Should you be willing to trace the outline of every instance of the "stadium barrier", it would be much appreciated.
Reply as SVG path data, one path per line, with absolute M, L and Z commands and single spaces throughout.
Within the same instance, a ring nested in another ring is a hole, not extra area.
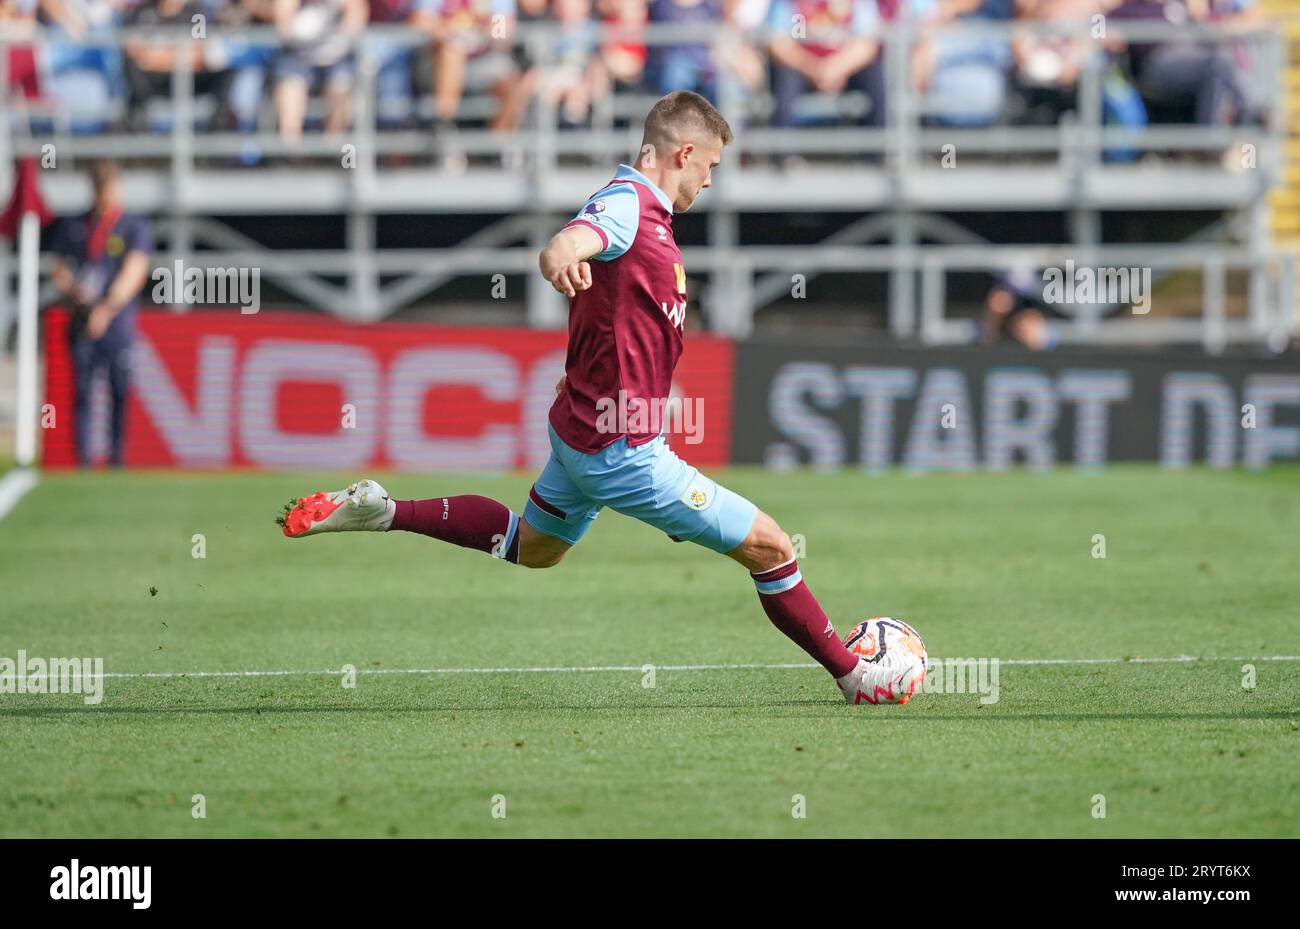
M 999 348 L 936 349 L 794 345 L 782 342 L 741 342 L 737 348 L 735 397 L 755 399 L 737 406 L 732 461 L 780 467 L 802 465 L 875 469 L 898 466 L 917 471 L 995 469 L 1017 465 L 1094 467 L 1121 461 L 1157 462 L 1172 469 L 1192 465 L 1264 467 L 1271 462 L 1300 460 L 1300 373 L 1293 362 L 1264 358 L 1233 360 L 1190 354 L 1157 356 L 1133 350 L 1035 353 Z
M 1036 353 L 996 348 L 933 349 L 731 340 L 692 332 L 673 384 L 679 415 L 665 423 L 673 446 L 702 468 L 737 463 L 929 470 L 1068 465 L 1093 467 L 1121 461 L 1159 462 L 1165 466 L 1264 467 L 1273 461 L 1300 461 L 1300 374 L 1293 362 L 1268 358 L 1224 359 L 1192 354 L 1158 357 L 1132 350 Z M 451 327 L 415 323 L 349 324 L 312 314 L 204 312 L 188 314 L 142 313 L 134 357 L 127 464 L 135 467 L 329 469 L 388 468 L 420 472 L 536 470 L 549 454 L 545 420 L 565 359 L 565 332 Z M 73 392 L 66 312 L 54 311 L 47 316 L 45 467 L 74 465 Z M 107 422 L 103 390 L 91 406 L 99 424 Z
M 133 467 L 313 469 L 389 468 L 414 472 L 538 470 L 550 453 L 545 418 L 564 368 L 566 332 L 452 327 L 410 323 L 355 325 L 307 313 L 204 311 L 186 314 L 141 312 L 133 356 L 126 464 Z M 675 374 L 674 395 L 692 399 L 691 415 L 668 423 L 670 430 L 682 432 L 691 461 L 705 467 L 725 464 L 731 443 L 730 428 L 733 342 L 704 334 L 690 336 L 690 351 Z M 57 468 L 75 465 L 73 376 L 69 346 L 69 314 L 56 309 L 47 314 L 43 466 Z M 107 392 L 92 390 L 92 414 L 99 425 L 91 454 L 104 457 Z

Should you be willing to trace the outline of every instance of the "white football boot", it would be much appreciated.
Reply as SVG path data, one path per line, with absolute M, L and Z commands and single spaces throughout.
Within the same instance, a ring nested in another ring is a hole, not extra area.
M 386 531 L 391 523 L 397 506 L 382 486 L 372 480 L 361 480 L 340 491 L 329 493 L 319 491 L 311 496 L 292 500 L 285 505 L 283 514 L 275 520 L 287 538 L 299 538 L 323 532 L 340 531 Z
M 921 684 L 926 674 L 926 668 L 919 660 L 910 655 L 898 662 L 874 663 L 860 658 L 856 669 L 835 681 L 848 704 L 906 704 Z

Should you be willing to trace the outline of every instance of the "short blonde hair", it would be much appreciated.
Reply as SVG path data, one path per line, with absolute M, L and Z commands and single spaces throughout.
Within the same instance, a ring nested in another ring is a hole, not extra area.
M 676 91 L 659 99 L 646 117 L 643 144 L 653 144 L 656 149 L 665 148 L 693 137 L 697 140 L 716 137 L 725 145 L 731 143 L 734 137 L 730 126 L 718 110 L 703 95 L 690 91 Z

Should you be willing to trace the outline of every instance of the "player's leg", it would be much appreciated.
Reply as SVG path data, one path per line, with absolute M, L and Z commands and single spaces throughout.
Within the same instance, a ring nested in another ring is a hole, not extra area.
M 548 568 L 558 564 L 573 544 L 554 536 L 545 534 L 528 523 L 526 519 L 521 521 L 519 528 L 519 542 L 518 563 L 526 567 L 535 568 Z
M 743 542 L 725 554 L 745 566 L 751 573 L 764 611 L 775 626 L 817 661 L 838 681 L 856 669 L 859 660 L 842 643 L 831 622 L 802 578 L 789 535 L 766 513 L 758 511 Z
M 497 500 L 478 495 L 463 495 L 414 500 L 394 500 L 379 483 L 365 479 L 334 493 L 321 492 L 288 503 L 277 521 L 286 537 L 297 538 L 333 531 L 408 531 L 487 553 L 506 561 L 540 569 L 558 564 L 569 548 L 582 538 L 601 509 L 576 489 L 561 464 L 553 455 L 530 491 L 523 519 Z
M 803 580 L 790 538 L 770 516 L 759 510 L 743 543 L 726 553 L 729 557 L 743 565 L 751 572 L 763 609 L 773 624 L 823 666 L 831 674 L 848 703 L 906 703 L 923 679 L 923 669 L 910 666 L 902 670 L 880 667 L 858 657 L 845 646 L 817 600 Z
M 484 552 L 511 563 L 519 562 L 520 518 L 507 506 L 491 498 L 479 495 L 456 495 L 415 500 L 393 500 L 393 516 L 387 530 L 412 532 L 455 545 Z
M 789 538 L 772 519 L 746 499 L 720 485 L 681 460 L 661 438 L 637 448 L 615 453 L 625 456 L 618 469 L 599 470 L 599 485 L 587 488 L 588 493 L 615 510 L 659 528 L 676 541 L 692 541 L 744 564 L 753 574 L 765 612 L 779 629 L 839 679 L 857 666 L 857 659 L 842 645 L 831 624 L 798 573 Z
M 487 552 L 495 557 L 530 568 L 547 568 L 558 564 L 573 543 L 538 530 L 496 500 L 475 495 L 411 501 L 396 501 L 396 511 L 389 529 L 415 532 L 460 546 Z
M 590 500 L 576 484 L 554 449 L 547 463 L 530 489 L 520 522 L 519 563 L 527 567 L 546 568 L 557 564 L 572 546 L 578 543 L 590 528 L 602 507 Z
M 903 702 L 919 682 L 909 668 L 903 680 L 894 680 L 898 675 L 860 660 L 843 645 L 833 625 L 802 578 L 789 537 L 773 519 L 743 497 L 723 487 L 684 462 L 660 439 L 630 455 L 621 480 L 626 489 L 613 485 L 602 495 L 590 486 L 585 490 L 600 502 L 657 527 L 676 541 L 690 541 L 728 556 L 749 568 L 763 608 L 771 622 L 830 673 L 849 702 L 859 702 L 858 695 L 864 691 L 876 702 Z

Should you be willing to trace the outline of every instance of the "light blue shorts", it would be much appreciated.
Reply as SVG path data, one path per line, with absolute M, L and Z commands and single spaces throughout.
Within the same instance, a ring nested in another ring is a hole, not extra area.
M 522 517 L 536 530 L 575 545 L 590 527 L 602 508 L 607 507 L 660 529 L 676 541 L 691 541 L 723 554 L 731 551 L 745 541 L 758 511 L 753 503 L 721 486 L 681 460 L 668 445 L 663 435 L 649 442 L 630 447 L 625 436 L 593 455 L 581 452 L 565 444 L 548 424 L 551 447 L 551 457 L 533 486 Z

